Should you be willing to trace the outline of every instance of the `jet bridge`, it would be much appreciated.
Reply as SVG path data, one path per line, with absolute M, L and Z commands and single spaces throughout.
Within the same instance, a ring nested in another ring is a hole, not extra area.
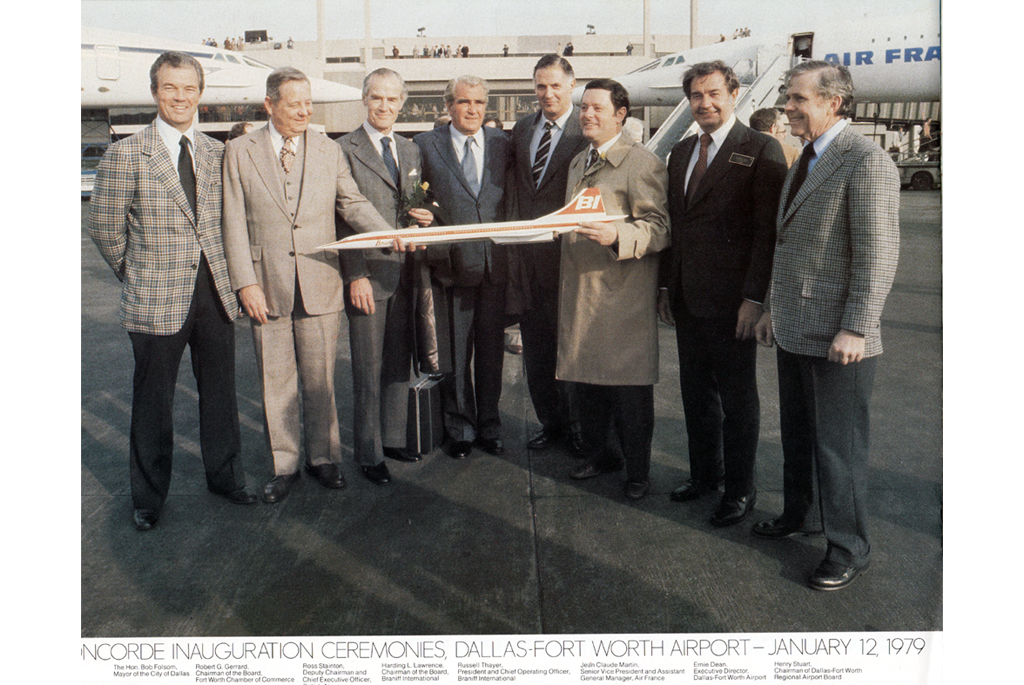
M 740 81 L 740 88 L 735 107 L 735 116 L 746 124 L 753 112 L 760 108 L 777 106 L 783 99 L 780 90 L 783 74 L 790 68 L 793 61 L 789 49 L 781 46 L 764 46 L 759 49 L 755 60 L 743 59 L 732 66 Z M 693 117 L 688 100 L 684 98 L 645 146 L 665 162 L 675 144 L 687 136 L 696 134 L 698 127 Z

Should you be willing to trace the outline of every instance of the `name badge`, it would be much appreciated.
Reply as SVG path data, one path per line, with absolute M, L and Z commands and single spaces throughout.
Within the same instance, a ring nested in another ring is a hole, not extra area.
M 737 153 L 732 153 L 729 159 L 730 163 L 738 164 L 747 167 L 751 167 L 754 161 L 753 157 Z

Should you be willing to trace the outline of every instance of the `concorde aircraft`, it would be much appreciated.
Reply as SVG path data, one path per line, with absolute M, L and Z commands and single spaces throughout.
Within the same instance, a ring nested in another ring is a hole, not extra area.
M 266 79 L 272 68 L 241 52 L 232 51 L 180 41 L 108 30 L 83 27 L 81 37 L 81 108 L 86 109 L 106 109 L 118 107 L 153 107 L 150 91 L 149 69 L 158 55 L 166 50 L 177 50 L 191 55 L 199 61 L 205 72 L 205 89 L 202 99 L 202 105 L 259 105 L 264 101 Z M 361 91 L 356 88 L 318 78 L 310 78 L 314 103 L 327 103 L 357 101 L 361 99 Z
M 626 215 L 607 215 L 599 188 L 587 188 L 580 192 L 561 209 L 537 219 L 518 221 L 403 229 L 362 233 L 316 248 L 322 250 L 376 249 L 390 247 L 396 238 L 417 245 L 487 240 L 500 244 L 547 242 L 554 240 L 557 235 L 574 230 L 581 221 L 594 222 L 609 222 L 624 219 Z

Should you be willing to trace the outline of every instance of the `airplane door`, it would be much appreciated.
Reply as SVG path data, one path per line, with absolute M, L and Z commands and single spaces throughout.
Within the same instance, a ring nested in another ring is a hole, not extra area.
M 792 34 L 792 43 L 793 57 L 808 60 L 812 59 L 813 38 L 814 36 L 813 32 L 808 33 Z
M 97 78 L 104 80 L 117 80 L 120 74 L 119 63 L 119 48 L 115 46 L 103 46 L 97 45 L 95 48 L 97 71 Z

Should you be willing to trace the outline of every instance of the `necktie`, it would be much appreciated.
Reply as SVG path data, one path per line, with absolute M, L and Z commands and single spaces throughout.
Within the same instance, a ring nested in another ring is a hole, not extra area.
M 399 176 L 399 170 L 395 159 L 391 151 L 390 146 L 391 141 L 389 137 L 383 137 L 381 141 L 383 161 L 395 184 L 396 188 L 400 189 Z
M 178 163 L 178 173 L 181 185 L 192 209 L 194 217 L 198 218 L 197 213 L 196 181 L 193 166 L 192 158 L 189 147 L 189 139 L 183 135 L 179 140 L 180 149 Z
M 286 173 L 290 172 L 292 164 L 296 156 L 296 153 L 294 147 L 294 138 L 285 138 L 281 151 L 281 163 L 283 168 Z
M 788 210 L 789 206 L 795 197 L 799 189 L 806 178 L 811 160 L 815 155 L 813 144 L 809 143 L 805 145 L 801 154 L 797 169 L 793 178 L 786 201 L 785 210 Z
M 686 197 L 687 203 L 689 203 L 694 193 L 694 192 L 706 170 L 707 166 L 708 148 L 712 140 L 711 135 L 707 133 L 702 133 L 700 140 L 700 147 L 696 164 L 692 172 L 687 188 Z
M 464 150 L 464 155 L 462 161 L 462 169 L 467 181 L 475 197 L 478 194 L 480 185 L 477 173 L 477 167 L 472 146 L 473 138 L 467 138 Z
M 551 130 L 555 123 L 548 120 L 545 124 L 545 130 L 539 142 L 534 163 L 532 167 L 532 174 L 535 185 L 539 185 L 544 168 L 546 164 L 551 142 Z
M 600 159 L 600 155 L 597 150 L 592 148 L 590 151 L 588 162 L 585 170 L 588 170 L 594 166 Z

